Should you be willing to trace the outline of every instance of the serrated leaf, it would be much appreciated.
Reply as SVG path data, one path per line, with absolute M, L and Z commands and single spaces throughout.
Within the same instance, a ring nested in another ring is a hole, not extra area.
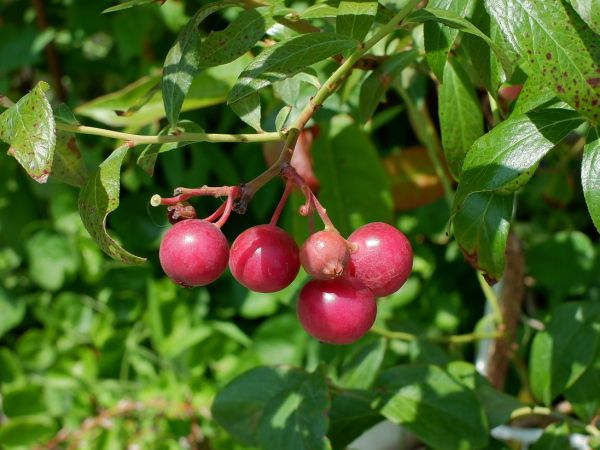
M 338 34 L 348 36 L 359 41 L 363 41 L 375 19 L 378 8 L 378 2 L 373 0 L 341 0 L 338 6 L 336 21 L 336 31 Z
M 211 14 L 227 6 L 238 5 L 236 1 L 221 1 L 208 4 L 199 9 L 180 33 L 167 55 L 163 67 L 162 90 L 165 111 L 167 118 L 173 127 L 178 120 L 182 105 L 194 78 L 198 73 L 201 66 L 198 27 L 203 20 Z
M 468 262 L 476 268 L 485 272 L 487 277 L 491 279 L 499 279 L 503 273 L 505 258 L 505 249 L 509 231 L 513 205 L 513 196 L 485 193 L 476 193 L 467 197 L 454 213 L 452 220 L 455 237 Z
M 254 445 L 263 448 L 283 448 L 291 450 L 325 450 L 328 446 L 325 436 L 328 422 L 325 412 L 329 407 L 328 392 L 323 371 L 319 369 L 313 373 L 308 373 L 303 370 L 279 367 L 259 367 L 243 374 L 231 382 L 217 394 L 212 409 L 214 419 L 230 433 L 245 444 Z
M 510 117 L 475 142 L 467 154 L 462 168 L 461 179 L 457 189 L 454 201 L 454 210 L 462 203 L 467 196 L 475 192 L 488 192 L 499 191 L 510 193 L 522 187 L 534 173 L 536 165 L 546 153 L 550 150 L 571 131 L 581 124 L 583 120 L 580 115 L 573 111 L 556 108 L 551 108 Z
M 488 441 L 488 425 L 482 407 L 472 390 L 457 381 L 446 372 L 437 366 L 400 366 L 385 371 L 380 377 L 378 385 L 381 392 L 380 411 L 386 418 L 405 427 L 414 433 L 424 442 L 434 448 L 441 450 L 465 450 L 485 447 Z
M 552 311 L 550 319 L 544 331 L 539 332 L 533 340 L 530 357 L 530 380 L 532 391 L 537 398 L 548 405 L 560 394 L 573 385 L 594 362 L 600 346 L 600 304 L 592 302 L 571 302 L 559 305 Z
M 292 76 L 306 68 L 306 67 L 347 50 L 356 48 L 358 41 L 332 33 L 325 32 L 321 33 L 312 33 L 298 36 L 268 48 L 258 55 L 243 71 L 228 96 L 228 103 L 233 103 L 276 81 L 279 81 Z
M 583 156 L 581 168 L 581 182 L 586 203 L 591 217 L 596 228 L 600 233 L 600 127 L 590 129 L 588 135 L 587 142 L 583 150 Z
M 259 132 L 262 131 L 261 124 L 261 105 L 259 93 L 254 93 L 250 95 L 230 104 L 230 106 L 236 115 L 243 121 Z
M 223 30 L 212 33 L 201 42 L 198 55 L 200 67 L 211 67 L 221 65 L 232 61 L 241 56 L 249 50 L 262 38 L 266 31 L 275 22 L 270 13 L 270 7 L 258 7 L 260 8 L 251 9 L 244 11 Z
M 446 59 L 458 35 L 458 30 L 453 28 L 446 27 L 439 23 L 429 21 L 424 23 L 424 44 L 426 52 L 426 58 L 429 65 L 433 72 L 440 82 L 443 82 Z M 430 0 L 427 5 L 430 8 L 435 8 L 450 11 L 461 17 L 470 17 L 474 6 L 473 0 Z
M 14 157 L 33 179 L 40 183 L 45 183 L 50 176 L 56 140 L 54 116 L 50 105 L 44 92 L 50 88 L 46 82 L 41 81 L 27 94 L 14 105 L 0 115 L 0 139 L 10 145 L 9 154 Z
M 137 163 L 145 172 L 152 176 L 154 172 L 154 168 L 158 155 L 159 154 L 189 145 L 191 141 L 178 141 L 161 144 L 151 144 L 145 147 L 138 158 Z M 198 125 L 193 122 L 187 120 L 183 120 L 178 122 L 176 127 L 178 132 L 204 134 L 204 130 Z M 170 127 L 167 127 L 159 132 L 158 136 L 165 136 L 169 135 Z M 197 138 L 194 142 L 198 142 Z
M 327 128 L 322 128 L 320 136 L 313 144 L 314 165 L 317 177 L 321 182 L 319 200 L 328 207 L 328 214 L 342 235 L 348 236 L 352 231 L 365 223 L 375 221 L 391 222 L 393 218 L 391 197 L 389 180 L 374 146 L 366 134 L 352 123 L 331 136 Z M 360 184 L 355 180 L 361 180 Z
M 495 20 L 509 45 L 521 56 L 523 68 L 530 77 L 540 79 L 540 84 L 550 87 L 560 98 L 589 118 L 595 121 L 600 120 L 600 48 L 597 44 L 598 36 L 591 31 L 568 5 L 560 0 L 547 0 L 543 2 L 532 0 L 486 0 L 486 6 L 491 16 Z
M 165 0 L 130 0 L 108 8 L 102 11 L 102 14 L 114 12 L 146 4 L 151 3 L 155 3 L 158 1 L 167 1 Z
M 444 80 L 438 89 L 439 105 L 438 109 L 443 150 L 450 169 L 455 178 L 459 180 L 464 159 L 470 147 L 484 132 L 483 126 L 484 122 L 480 104 L 475 89 L 467 75 L 455 58 L 447 60 L 444 70 Z
M 595 33 L 600 34 L 600 0 L 570 0 L 570 2 L 573 7 L 577 12 L 581 18 Z
M 106 232 L 106 220 L 109 213 L 117 209 L 119 202 L 121 164 L 129 149 L 129 145 L 123 145 L 113 151 L 105 161 L 101 163 L 95 173 L 90 176 L 79 194 L 79 211 L 83 223 L 92 238 L 103 251 L 113 258 L 127 264 L 139 264 L 145 261 L 145 258 L 141 258 L 126 251 Z

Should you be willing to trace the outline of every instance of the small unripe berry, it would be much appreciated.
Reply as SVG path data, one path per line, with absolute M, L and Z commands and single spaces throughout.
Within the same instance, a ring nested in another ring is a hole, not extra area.
M 349 259 L 348 245 L 345 239 L 336 231 L 329 231 L 323 230 L 310 235 L 300 248 L 300 261 L 306 272 L 313 277 L 317 279 L 333 279 L 343 274 Z
M 357 229 L 349 236 L 348 241 L 356 246 L 356 250 L 351 252 L 348 267 L 349 276 L 357 278 L 371 290 L 378 297 L 389 295 L 397 291 L 405 282 L 411 273 L 413 260 L 413 252 L 409 241 L 404 234 L 392 226 L 385 223 L 377 222 L 367 224 Z
M 337 278 L 333 280 L 311 280 L 301 290 L 297 306 L 297 315 L 302 326 L 310 335 L 323 342 L 333 344 L 348 344 L 357 340 L 367 333 L 375 321 L 377 310 L 376 300 L 372 292 L 356 279 L 346 278 Z
M 297 245 L 290 235 L 280 228 L 275 226 L 266 224 L 253 227 L 246 230 L 238 236 L 232 245 L 230 254 L 229 267 L 235 279 L 249 289 L 258 292 L 276 292 L 288 286 L 295 278 L 298 273 L 300 265 Z
M 189 219 L 178 222 L 169 229 L 161 241 L 159 252 L 160 263 L 165 273 L 176 283 L 188 287 L 206 285 L 217 279 L 226 269 L 229 252 L 229 248 L 227 240 L 219 228 L 212 223 L 197 219 Z

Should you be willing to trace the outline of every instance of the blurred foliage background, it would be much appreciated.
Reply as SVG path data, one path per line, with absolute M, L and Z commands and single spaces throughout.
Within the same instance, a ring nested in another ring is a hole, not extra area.
M 447 233 L 448 209 L 435 176 L 410 125 L 401 96 L 393 90 L 364 128 L 351 119 L 358 116 L 358 89 L 350 89 L 367 75 L 361 72 L 355 73 L 339 96 L 339 107 L 319 112 L 322 120 L 334 114 L 344 116 L 323 127 L 312 151 L 323 201 L 345 233 L 370 220 L 392 221 L 409 236 L 415 250 L 414 273 L 403 288 L 379 303 L 378 325 L 429 337 L 412 341 L 389 340 L 373 333 L 352 346 L 338 348 L 317 343 L 303 332 L 294 315 L 295 294 L 305 279 L 301 275 L 291 287 L 275 295 L 247 292 L 227 274 L 211 286 L 189 290 L 176 287 L 161 272 L 157 257 L 159 241 L 167 226 L 163 211 L 147 206 L 152 193 L 168 194 L 175 186 L 232 185 L 250 179 L 267 167 L 259 144 L 226 145 L 202 143 L 161 155 L 152 179 L 130 159 L 123 170 L 121 204 L 108 223 L 124 247 L 149 259 L 146 264 L 132 268 L 105 258 L 83 229 L 77 210 L 78 189 L 51 181 L 46 186 L 33 182 L 6 152 L 7 146 L 0 143 L 0 442 L 7 446 L 63 448 L 159 448 L 242 449 L 210 417 L 210 404 L 216 392 L 235 376 L 260 364 L 285 364 L 313 369 L 323 360 L 330 377 L 342 384 L 357 382 L 356 356 L 367 351 L 378 368 L 409 361 L 443 364 L 452 360 L 475 360 L 475 346 L 439 344 L 428 338 L 472 332 L 485 317 L 485 300 L 476 275 Z M 51 83 L 54 106 L 65 101 L 84 123 L 116 127 L 141 134 L 158 134 L 163 116 L 161 97 L 153 97 L 138 114 L 119 116 L 112 111 L 126 109 L 140 99 L 139 91 L 157 84 L 164 57 L 177 33 L 201 2 L 175 0 L 103 15 L 99 13 L 113 2 L 66 0 L 39 1 L 5 0 L 0 5 L 0 92 L 15 101 L 42 79 Z M 568 299 L 598 299 L 600 292 L 598 241 L 576 180 L 578 156 L 568 141 L 552 152 L 532 181 L 519 195 L 515 230 L 522 241 L 527 263 L 525 316 L 541 320 L 551 306 Z M 195 82 L 182 115 L 211 132 L 232 133 L 251 131 L 224 104 L 226 93 L 244 64 L 243 60 L 204 72 Z M 277 179 L 258 193 L 245 216 L 234 215 L 223 230 L 231 242 L 242 229 L 268 221 L 283 188 Z M 94 168 L 117 145 L 112 140 L 89 136 L 77 137 L 87 166 Z M 294 211 L 302 200 L 296 197 L 286 211 L 282 226 L 294 234 L 299 244 L 306 235 L 305 220 Z M 527 399 L 523 372 L 510 368 L 506 391 Z M 435 87 L 425 74 L 418 74 L 418 88 L 435 115 Z M 273 124 L 282 99 L 264 91 L 266 122 Z M 532 332 L 527 325 L 519 327 L 519 358 L 525 364 Z M 213 15 L 202 25 L 208 30 L 226 27 L 227 13 Z M 193 203 L 200 216 L 209 214 L 219 203 L 205 198 Z M 339 163 L 332 168 L 327 159 L 333 155 Z M 356 168 L 353 159 L 370 162 Z M 330 73 L 334 62 L 321 68 Z

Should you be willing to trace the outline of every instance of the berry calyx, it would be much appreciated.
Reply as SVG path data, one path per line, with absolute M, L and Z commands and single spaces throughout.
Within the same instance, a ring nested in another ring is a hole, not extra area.
M 164 271 L 175 283 L 188 287 L 207 285 L 218 278 L 226 270 L 229 253 L 229 246 L 227 240 L 219 228 L 213 224 L 199 219 L 188 219 L 175 223 L 167 232 L 160 243 L 159 256 L 160 262 Z
M 409 241 L 404 234 L 392 226 L 381 222 L 375 222 L 364 225 L 353 232 L 348 238 L 348 242 L 355 244 L 356 250 L 351 252 L 348 267 L 349 276 L 357 278 L 378 297 L 389 295 L 397 291 L 405 282 L 411 273 L 413 260 L 413 252 Z
M 349 254 L 348 245 L 345 239 L 336 231 L 323 230 L 312 234 L 303 244 L 300 249 L 300 261 L 306 272 L 313 277 L 317 279 L 332 279 L 342 275 L 345 269 L 349 259 Z
M 298 273 L 300 266 L 298 246 L 289 234 L 282 229 L 273 225 L 266 224 L 253 227 L 246 230 L 238 236 L 232 245 L 229 260 L 229 267 L 235 279 L 249 289 L 258 292 L 276 292 L 288 286 L 295 278 Z
M 323 342 L 333 344 L 348 344 L 357 340 L 367 333 L 375 321 L 377 310 L 376 300 L 372 292 L 358 280 L 349 278 L 337 278 L 333 280 L 311 280 L 301 290 L 297 306 L 297 314 L 302 327 L 312 336 Z

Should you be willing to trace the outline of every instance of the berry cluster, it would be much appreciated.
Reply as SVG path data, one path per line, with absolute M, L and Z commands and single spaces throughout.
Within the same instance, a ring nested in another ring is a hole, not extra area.
M 404 283 L 412 270 L 412 248 L 405 235 L 392 226 L 381 222 L 369 223 L 355 230 L 346 240 L 337 231 L 314 195 L 293 169 L 289 168 L 285 177 L 288 181 L 284 195 L 270 223 L 249 228 L 240 234 L 230 247 L 220 228 L 228 216 L 233 198 L 239 195 L 237 188 L 227 188 L 228 202 L 214 214 L 205 219 L 197 219 L 190 206 L 182 201 L 194 195 L 218 195 L 218 188 L 201 188 L 197 190 L 179 189 L 179 195 L 170 199 L 160 199 L 160 204 L 169 205 L 169 217 L 175 224 L 165 235 L 160 245 L 159 258 L 163 270 L 174 282 L 187 287 L 206 285 L 214 281 L 229 267 L 234 278 L 245 287 L 256 292 L 276 292 L 290 285 L 297 275 L 301 265 L 312 278 L 300 291 L 297 306 L 298 320 L 308 333 L 323 342 L 334 344 L 352 343 L 367 333 L 375 321 L 377 309 L 376 297 L 382 297 L 397 291 Z M 308 203 L 300 210 L 304 216 L 315 210 L 326 225 L 324 230 L 312 233 L 300 248 L 288 233 L 275 225 L 292 186 L 291 181 L 302 189 Z

